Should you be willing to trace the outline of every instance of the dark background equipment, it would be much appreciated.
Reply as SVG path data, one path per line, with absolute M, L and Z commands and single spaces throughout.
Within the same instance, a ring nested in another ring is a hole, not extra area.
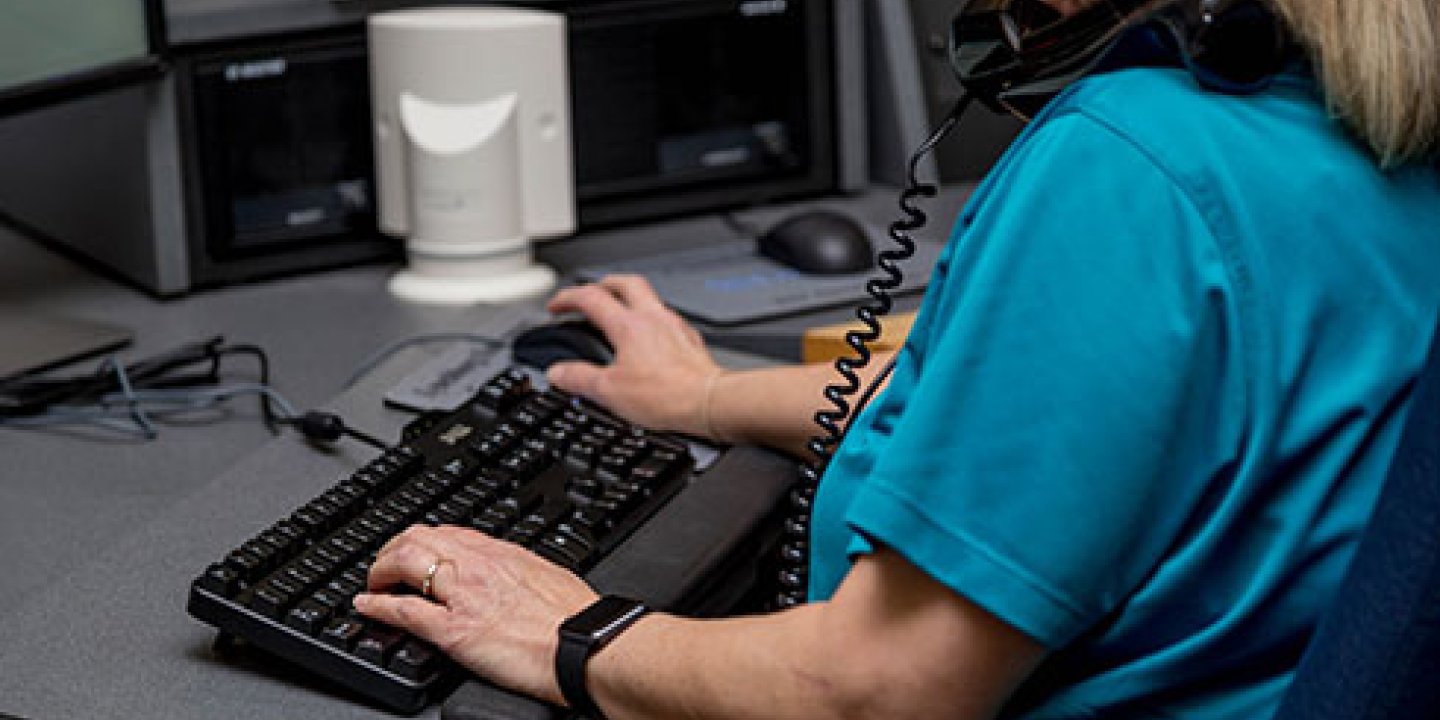
M 156 78 L 163 70 L 162 54 L 164 39 L 159 0 L 55 0 L 44 3 L 8 3 L 0 15 L 0 117 L 36 112 L 54 104 Z M 123 347 L 131 341 L 129 330 L 110 324 L 30 313 L 19 302 L 0 310 L 0 381 L 55 367 Z
M 280 274 L 398 256 L 398 244 L 380 237 L 375 227 L 373 164 L 364 20 L 370 13 L 419 3 L 394 1 L 283 0 L 259 6 L 230 0 L 167 3 L 169 72 L 157 82 L 48 109 L 43 114 L 0 125 L 0 213 L 160 296 Z M 860 56 L 859 1 L 790 0 L 786 3 L 571 1 L 527 3 L 563 11 L 569 17 L 578 202 L 582 228 L 862 187 L 864 180 L 864 82 L 856 78 Z M 79 218 L 64 200 L 75 193 L 89 198 L 89 212 Z M 741 4 L 765 10 L 741 13 Z
M 957 0 L 870 0 L 866 6 L 866 44 L 869 84 L 873 112 L 870 123 L 872 177 L 898 189 L 906 185 L 910 151 L 919 146 L 960 97 L 946 51 L 950 23 L 956 8 Z M 933 156 L 920 162 L 921 176 L 949 183 L 977 183 L 1024 126 L 1012 116 L 987 113 L 972 113 L 963 118 L 955 136 L 939 144 Z
M 120 3 L 97 2 L 93 0 L 56 0 L 46 3 L 10 3 L 3 12 L 4 51 L 0 55 L 0 114 L 23 112 L 76 97 L 156 77 L 162 69 L 160 55 L 165 44 L 160 0 L 136 0 Z

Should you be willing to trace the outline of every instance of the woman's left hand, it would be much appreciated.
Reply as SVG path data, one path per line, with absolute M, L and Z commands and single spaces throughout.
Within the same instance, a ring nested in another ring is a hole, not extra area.
M 467 528 L 415 526 L 396 536 L 379 551 L 369 573 L 369 592 L 356 596 L 354 605 L 361 614 L 410 632 L 426 640 L 475 673 L 504 687 L 564 705 L 553 671 L 559 624 L 597 599 L 598 595 L 577 576 L 511 543 L 494 539 Z M 374 591 L 403 586 L 423 591 L 430 574 L 429 596 L 378 593 Z

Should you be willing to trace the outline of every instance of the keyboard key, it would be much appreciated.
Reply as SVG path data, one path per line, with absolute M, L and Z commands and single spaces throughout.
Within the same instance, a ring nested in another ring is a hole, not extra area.
M 355 646 L 354 653 L 361 658 L 377 665 L 384 666 L 392 653 L 404 640 L 406 636 L 402 631 L 382 625 L 377 624 L 369 627 L 362 633 Z
M 283 572 L 271 577 L 266 581 L 265 585 L 286 596 L 293 596 L 301 593 L 305 588 L 304 584 L 295 580 Z
M 252 582 L 258 579 L 263 574 L 264 564 L 260 559 L 249 553 L 238 549 L 225 557 L 224 564 L 232 569 L 244 580 Z
M 579 571 L 579 565 L 569 555 L 550 546 L 543 544 L 534 548 L 535 554 L 558 566 L 574 572 Z
M 418 681 L 427 676 L 435 667 L 438 663 L 439 658 L 437 652 L 427 645 L 417 640 L 409 640 L 395 654 L 389 664 L 390 669 L 405 678 Z
M 560 524 L 556 527 L 552 537 L 560 544 L 569 546 L 574 548 L 579 552 L 586 554 L 592 553 L 599 545 L 594 535 L 583 527 L 567 521 Z
M 540 542 L 537 552 L 546 551 L 541 554 L 553 560 L 555 556 L 563 558 L 563 562 L 556 563 L 572 570 L 577 570 L 585 566 L 590 558 L 591 551 L 567 536 L 558 533 L 547 537 Z
M 267 584 L 256 588 L 249 602 L 249 607 L 261 615 L 274 619 L 279 619 L 290 603 L 292 595 L 274 587 L 273 584 Z
M 361 554 L 364 550 L 364 546 L 342 536 L 338 536 L 328 539 L 327 544 L 338 552 L 341 557 L 346 559 L 353 558 Z
M 309 635 L 313 635 L 320 631 L 330 616 L 330 610 L 312 600 L 306 600 L 289 612 L 286 619 L 286 624 Z
M 471 480 L 479 469 L 481 464 L 477 459 L 465 456 L 460 456 L 452 459 L 440 467 L 443 475 L 461 482 Z
M 348 652 L 353 650 L 364 630 L 364 625 L 362 621 L 354 618 L 342 618 L 333 620 L 328 624 L 322 632 L 322 638 L 327 644 Z
M 652 455 L 641 462 L 632 470 L 630 476 L 633 480 L 650 486 L 654 486 L 664 481 L 671 475 L 679 470 L 680 464 L 677 457 L 672 460 L 667 460 L 656 455 Z
M 355 593 L 340 592 L 328 586 L 315 592 L 311 597 L 311 601 L 333 613 L 342 610 L 348 610 L 350 603 L 350 599 Z
M 578 475 L 588 475 L 593 468 L 598 458 L 598 447 L 592 443 L 581 441 L 572 444 L 566 454 L 565 459 L 566 466 Z
M 365 588 L 366 584 L 364 580 L 357 581 L 344 576 L 332 580 L 321 590 L 332 593 L 345 598 L 350 598 Z
M 503 519 L 498 519 L 491 517 L 477 517 L 471 521 L 470 526 L 473 529 L 492 537 L 500 537 L 506 532 L 507 524 Z
M 571 478 L 569 484 L 569 489 L 573 492 L 587 499 L 592 500 L 597 498 L 604 492 L 604 486 L 595 477 L 588 475 L 578 475 Z
M 572 519 L 573 524 L 578 528 L 583 529 L 587 532 L 597 535 L 603 534 L 613 526 L 609 513 L 610 509 L 597 501 L 586 507 L 577 510 Z
M 327 563 L 335 565 L 343 564 L 347 559 L 346 555 L 341 551 L 328 543 L 314 547 L 311 552 L 318 558 Z
M 283 544 L 277 544 L 266 539 L 263 535 L 249 541 L 242 546 L 242 550 L 246 551 L 259 560 L 263 567 L 272 568 L 283 562 L 286 558 Z
M 242 581 L 240 574 L 230 567 L 218 563 L 210 565 L 196 582 L 196 586 L 213 593 L 225 596 L 229 596 L 235 593 L 241 587 Z
M 325 532 L 327 521 L 326 517 L 309 506 L 307 506 L 295 512 L 290 519 L 292 523 L 301 528 L 308 536 L 317 537 Z

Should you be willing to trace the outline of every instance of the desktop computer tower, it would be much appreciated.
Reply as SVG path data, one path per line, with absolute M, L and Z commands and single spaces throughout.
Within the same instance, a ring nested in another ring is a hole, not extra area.
M 298 0 L 171 0 L 167 4 L 169 70 L 158 83 L 106 93 L 0 123 L 0 216 L 158 295 L 399 256 L 400 244 L 377 231 L 365 19 L 375 12 L 418 5 L 501 4 L 552 9 L 568 16 L 578 211 L 581 229 L 865 187 L 869 178 L 862 0 L 560 0 L 500 3 Z

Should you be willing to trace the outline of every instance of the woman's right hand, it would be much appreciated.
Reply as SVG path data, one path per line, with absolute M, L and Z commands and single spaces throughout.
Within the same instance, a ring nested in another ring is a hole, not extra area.
M 615 360 L 606 367 L 578 361 L 557 362 L 548 370 L 548 379 L 554 387 L 595 401 L 628 420 L 658 430 L 672 431 L 715 439 L 709 412 L 709 395 L 717 379 L 725 372 L 714 360 L 699 333 L 665 305 L 646 280 L 634 275 L 610 275 L 595 283 L 563 289 L 552 298 L 547 307 L 552 313 L 579 312 L 601 330 L 615 349 Z

